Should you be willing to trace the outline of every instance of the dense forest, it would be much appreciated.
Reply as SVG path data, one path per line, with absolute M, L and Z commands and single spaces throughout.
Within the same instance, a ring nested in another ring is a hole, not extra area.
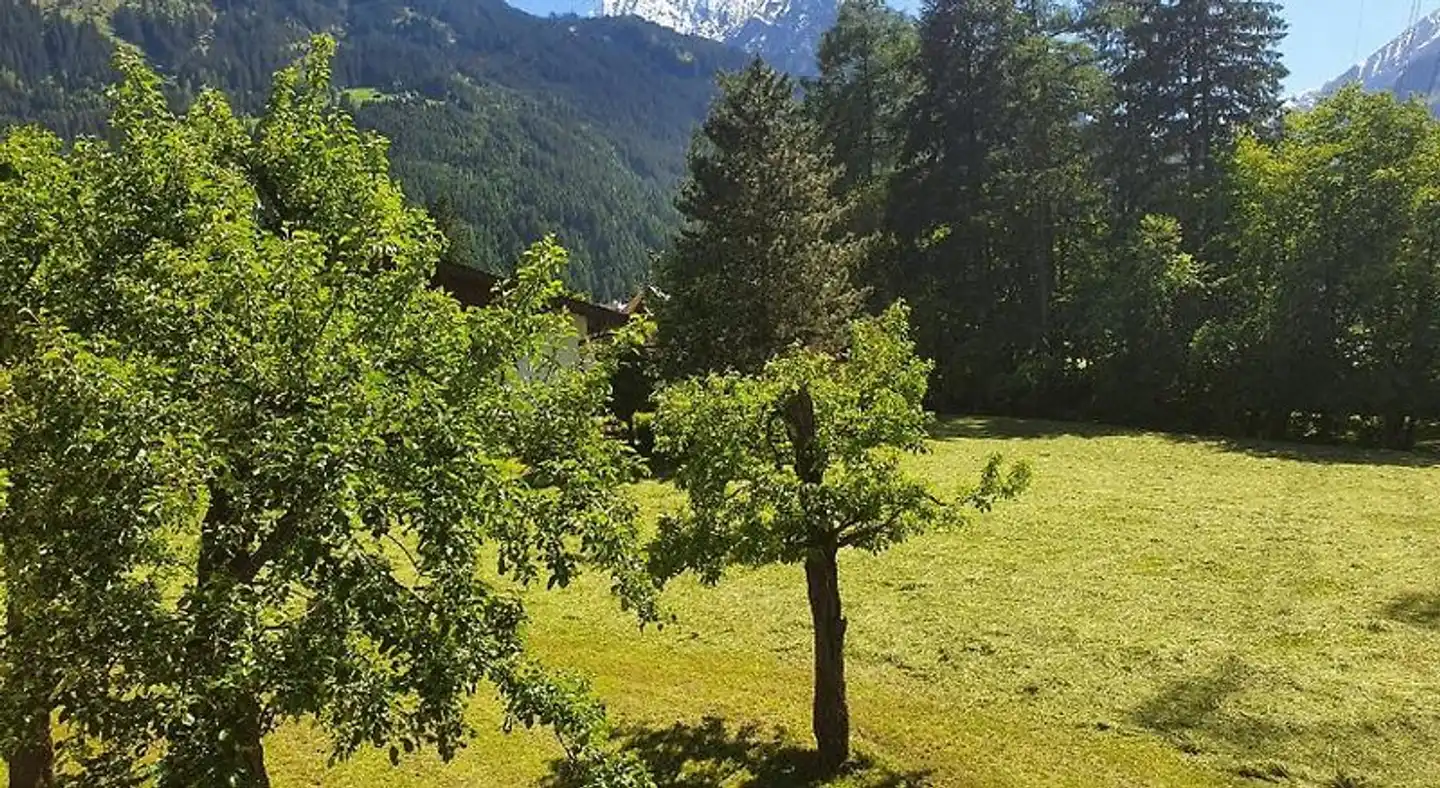
M 912 304 L 922 352 L 937 361 L 932 404 L 940 409 L 1091 418 L 1184 429 L 1327 439 L 1343 435 L 1409 446 L 1437 391 L 1433 199 L 1435 124 L 1420 108 L 1348 91 L 1306 114 L 1282 109 L 1279 6 L 1258 0 L 1089 0 L 1079 3 L 931 0 L 914 20 L 871 0 L 847 3 L 819 53 L 820 76 L 794 87 L 796 108 L 762 110 L 812 128 L 775 137 L 829 156 L 838 173 L 831 188 L 863 250 L 825 252 L 845 262 L 874 309 L 901 296 Z M 104 14 L 48 11 L 25 1 L 0 0 L 6 39 L 0 46 L 0 121 L 33 120 L 69 136 L 100 130 L 114 38 L 135 42 L 166 76 L 172 98 L 181 105 L 204 84 L 223 84 L 246 111 L 260 108 L 268 74 L 292 56 L 307 30 L 342 31 L 334 72 L 347 109 L 391 140 L 392 168 L 412 200 L 431 207 L 465 262 L 497 270 L 534 238 L 554 230 L 574 255 L 569 284 L 600 298 L 623 297 L 649 273 L 654 252 L 710 256 L 716 266 L 752 257 L 755 270 L 791 264 L 774 258 L 783 247 L 723 251 L 709 242 L 671 244 L 679 219 L 703 220 L 706 207 L 672 199 L 692 128 L 713 94 L 713 74 L 739 66 L 743 55 L 630 19 L 535 19 L 499 3 L 277 0 L 215 5 L 126 3 Z M 748 207 L 768 238 L 795 236 L 763 200 Z M 761 277 L 704 286 L 730 310 Z M 731 329 L 728 310 L 725 319 L 690 334 L 718 338 Z M 752 161 L 755 177 L 775 177 L 764 157 Z
M 794 100 L 787 80 L 759 67 L 728 83 L 692 154 L 692 172 L 679 201 L 687 228 L 658 268 L 661 287 L 677 294 L 660 327 L 668 358 L 686 371 L 743 366 L 794 341 L 812 343 L 845 307 L 814 283 L 831 280 L 830 294 L 844 292 L 846 277 L 867 291 L 874 311 L 901 297 L 911 304 L 921 352 L 936 362 L 931 404 L 938 410 L 1092 419 L 1173 429 L 1324 440 L 1350 438 L 1407 448 L 1419 426 L 1440 416 L 1440 333 L 1440 127 L 1423 106 L 1349 88 L 1306 113 L 1282 107 L 1279 43 L 1286 32 L 1278 4 L 1259 0 L 1091 0 L 1077 4 L 996 0 L 929 0 L 916 22 L 873 0 L 850 0 L 820 49 L 820 75 Z M 831 160 L 813 166 L 785 145 L 828 151 Z M 812 255 L 821 249 L 830 266 L 816 273 Z M 787 187 L 765 185 L 763 173 L 779 173 Z M 748 296 L 715 304 L 715 292 Z
M 334 74 L 360 124 L 391 139 L 393 169 L 411 199 L 449 210 L 472 265 L 499 270 L 531 241 L 551 231 L 571 250 L 570 285 L 600 298 L 628 297 L 677 220 L 669 195 L 682 170 L 685 146 L 712 93 L 715 71 L 739 66 L 744 56 L 712 42 L 684 37 L 635 19 L 534 18 L 495 0 L 467 3 L 438 0 L 405 4 L 384 0 L 344 3 L 327 0 L 261 0 L 210 4 L 138 2 L 108 5 L 40 6 L 26 0 L 0 0 L 0 125 L 34 121 L 70 137 L 103 130 L 103 86 L 114 80 L 111 59 L 116 39 L 135 44 L 163 75 L 176 106 L 184 105 L 204 86 L 222 86 L 240 108 L 254 113 L 264 104 L 272 73 L 292 60 L 311 31 L 327 31 L 341 38 Z

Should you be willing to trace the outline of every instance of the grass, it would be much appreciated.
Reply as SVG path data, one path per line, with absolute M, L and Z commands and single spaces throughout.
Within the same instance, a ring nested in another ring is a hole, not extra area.
M 374 87 L 353 87 L 342 90 L 343 95 L 353 102 L 357 108 L 369 103 L 389 100 L 393 97 Z
M 532 640 L 545 659 L 592 676 L 628 743 L 651 763 L 662 785 L 689 788 L 732 786 L 1086 786 L 1440 786 L 1440 470 L 1421 455 L 1220 442 L 1057 423 L 970 419 L 949 422 L 916 467 L 947 488 L 973 480 L 986 454 L 998 450 L 1033 463 L 1037 481 L 1025 497 L 957 532 L 922 537 L 879 556 L 852 553 L 842 559 L 841 582 L 850 621 L 848 651 L 854 742 L 863 764 L 833 784 L 814 780 L 807 755 L 811 640 L 801 570 L 794 566 L 733 573 L 715 590 L 680 581 L 666 595 L 677 624 L 643 633 L 611 604 L 598 577 L 561 592 L 531 594 Z M 414 756 L 395 770 L 378 751 L 327 771 L 323 737 L 303 725 L 273 735 L 268 751 L 276 786 L 553 786 L 554 742 L 537 732 L 501 735 L 494 701 L 481 698 L 474 707 L 482 737 L 452 765 Z M 654 482 L 638 489 L 651 512 L 666 506 L 674 493 Z

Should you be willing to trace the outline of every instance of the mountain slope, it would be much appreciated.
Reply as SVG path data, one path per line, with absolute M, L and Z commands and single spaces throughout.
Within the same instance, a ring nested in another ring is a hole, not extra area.
M 605 16 L 637 16 L 685 34 L 698 36 L 726 43 L 762 57 L 779 69 L 800 74 L 813 74 L 816 69 L 816 55 L 821 35 L 836 22 L 839 0 L 602 0 L 601 13 Z
M 1345 85 L 1358 82 L 1366 91 L 1390 91 L 1403 98 L 1421 96 L 1434 109 L 1440 108 L 1440 9 L 1425 17 L 1365 59 L 1319 89 L 1301 97 L 1300 104 L 1309 104 L 1321 97 L 1333 94 Z
M 261 107 L 272 72 L 290 61 L 311 31 L 328 31 L 341 40 L 333 70 L 359 123 L 391 137 L 393 170 L 412 198 L 422 202 L 447 201 L 466 225 L 480 266 L 501 270 L 528 241 L 554 231 L 573 252 L 572 284 L 601 298 L 625 297 L 645 274 L 651 251 L 662 247 L 678 219 L 670 203 L 674 184 L 683 171 L 685 148 L 712 95 L 714 72 L 743 64 L 743 55 L 716 43 L 683 36 L 637 19 L 538 19 L 495 0 L 236 0 L 178 3 L 173 0 L 128 0 L 105 12 L 91 4 L 44 12 L 26 0 L 0 0 L 0 122 L 39 121 L 67 135 L 97 131 L 104 115 L 98 92 L 110 78 L 111 35 L 137 44 L 170 80 L 179 104 L 207 85 L 221 86 L 247 111 Z

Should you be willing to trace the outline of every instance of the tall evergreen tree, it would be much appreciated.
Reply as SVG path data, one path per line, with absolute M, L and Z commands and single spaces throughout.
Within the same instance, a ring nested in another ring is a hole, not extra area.
M 857 309 L 861 295 L 851 283 L 851 275 L 865 251 L 865 244 L 847 232 L 847 208 L 836 195 L 839 174 L 814 124 L 804 116 L 791 81 L 757 59 L 747 69 L 721 79 L 721 92 L 694 145 L 689 160 L 690 173 L 677 204 L 687 221 L 672 249 L 658 264 L 657 282 L 670 297 L 656 310 L 662 354 L 671 375 L 718 370 L 756 371 L 777 352 L 795 343 L 826 350 L 839 348 L 846 322 Z
M 1271 126 L 1278 120 L 1281 82 L 1286 73 L 1278 47 L 1286 31 L 1279 4 L 1268 0 L 1095 0 L 1088 5 L 1091 39 L 1102 53 L 1115 87 L 1113 104 L 1105 119 L 1112 131 L 1107 160 L 1122 214 L 1136 222 L 1143 213 L 1163 212 L 1178 216 L 1194 239 L 1210 224 L 1202 207 L 1219 174 L 1219 164 L 1243 129 Z
M 836 24 L 823 38 L 818 51 L 819 77 L 807 86 L 805 106 L 832 147 L 834 163 L 841 168 L 840 188 L 847 199 L 853 202 L 852 227 L 858 235 L 870 235 L 881 229 L 890 181 L 900 162 L 904 144 L 907 111 L 918 86 L 914 66 L 919 43 L 915 24 L 880 0 L 844 0 Z M 877 303 L 887 303 L 894 295 L 893 244 L 876 243 L 858 277 L 871 290 Z
M 818 54 L 819 76 L 808 88 L 805 102 L 833 148 L 835 160 L 842 168 L 842 187 L 850 188 L 865 184 L 889 173 L 897 166 L 904 143 L 904 113 L 916 87 L 913 66 L 918 47 L 917 29 L 903 14 L 886 6 L 882 0 L 845 0 L 840 8 L 836 25 L 822 37 Z
M 905 151 L 906 165 L 897 176 L 887 225 L 904 244 L 899 275 L 916 310 L 922 349 L 937 361 L 937 395 L 943 407 L 1007 407 L 1016 405 L 1022 390 L 1037 391 L 1036 382 L 1052 365 L 1056 326 L 1051 314 L 1068 260 L 1085 253 L 1094 240 L 1097 204 L 1084 141 L 1084 118 L 1093 110 L 1098 73 L 1088 65 L 1088 51 L 1058 34 L 1056 9 L 1045 3 L 1027 3 L 1023 10 L 1010 0 L 931 0 L 922 18 L 919 66 L 921 88 L 912 110 Z

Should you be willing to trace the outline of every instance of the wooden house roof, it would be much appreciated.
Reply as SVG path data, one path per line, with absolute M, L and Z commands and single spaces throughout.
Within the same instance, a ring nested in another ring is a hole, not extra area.
M 449 293 L 466 306 L 482 307 L 488 305 L 497 296 L 501 279 L 493 274 L 479 269 L 441 262 L 438 266 L 431 284 Z M 557 300 L 564 309 L 585 319 L 587 333 L 591 336 L 607 334 L 625 325 L 629 318 L 628 312 L 611 308 L 568 296 L 561 296 Z

